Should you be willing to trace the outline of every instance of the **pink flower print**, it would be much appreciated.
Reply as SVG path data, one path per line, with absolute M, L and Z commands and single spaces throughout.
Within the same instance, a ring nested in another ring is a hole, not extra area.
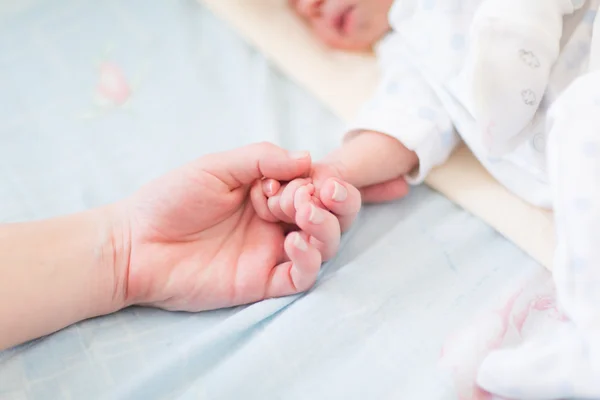
M 513 323 L 517 331 L 520 333 L 522 332 L 523 326 L 529 316 L 531 310 L 531 306 L 530 306 L 519 312 L 514 314 L 513 319 Z
M 542 311 L 546 310 L 555 309 L 556 307 L 555 300 L 551 297 L 547 296 L 545 297 L 539 297 L 532 302 L 532 308 L 536 310 Z
M 521 294 L 522 290 L 517 290 L 500 309 L 490 311 L 479 316 L 470 325 L 448 337 L 442 349 L 440 360 L 440 365 L 451 374 L 459 400 L 487 400 L 498 399 L 477 386 L 475 380 L 480 365 L 489 352 L 501 346 L 507 334 L 510 324 L 510 317 L 513 312 L 517 300 Z
M 530 316 L 532 311 L 543 312 L 550 318 L 560 321 L 567 321 L 566 317 L 558 308 L 555 296 L 553 295 L 546 295 L 542 296 L 540 295 L 530 301 L 527 308 L 519 313 L 515 313 L 513 317 L 513 323 L 519 333 L 522 334 L 524 324 Z
M 98 94 L 103 100 L 118 106 L 125 104 L 131 95 L 131 89 L 121 69 L 116 64 L 109 62 L 103 62 L 100 67 L 100 79 L 96 90 Z
M 468 326 L 449 337 L 443 347 L 441 357 L 439 361 L 442 368 L 450 373 L 459 400 L 491 400 L 492 396 L 477 386 L 475 380 L 479 366 L 491 349 L 498 347 L 505 335 L 508 328 L 503 310 L 489 312 L 478 317 Z

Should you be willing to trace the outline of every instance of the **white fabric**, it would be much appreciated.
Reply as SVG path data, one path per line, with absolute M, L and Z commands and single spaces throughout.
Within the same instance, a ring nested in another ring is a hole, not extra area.
M 600 398 L 600 247 L 597 242 L 600 237 L 600 136 L 597 131 L 600 124 L 600 72 L 593 72 L 580 78 L 570 86 L 550 110 L 548 124 L 550 140 L 548 146 L 548 162 L 554 198 L 554 207 L 557 220 L 558 242 L 554 267 L 554 278 L 557 289 L 558 300 L 567 318 L 562 322 L 562 326 L 556 327 L 542 335 L 535 336 L 518 349 L 501 350 L 489 356 L 483 365 L 479 375 L 479 382 L 485 389 L 501 395 L 526 399 Z
M 531 140 L 536 131 L 529 126 L 537 111 L 546 89 L 550 73 L 558 58 L 563 30 L 563 18 L 583 6 L 584 0 L 534 0 L 528 1 L 512 0 L 485 0 L 475 14 L 471 33 L 472 75 L 470 84 L 475 108 L 474 115 L 487 155 L 498 157 L 513 151 L 527 140 Z
M 534 94 L 530 89 L 517 90 L 518 97 L 525 90 L 525 100 L 537 106 L 537 112 L 531 114 L 523 134 L 517 129 L 506 134 L 510 137 L 517 136 L 529 139 L 509 153 L 500 157 L 491 157 L 487 132 L 480 129 L 475 118 L 478 85 L 474 84 L 474 72 L 479 63 L 477 51 L 487 46 L 490 51 L 504 51 L 494 47 L 496 39 L 486 35 L 487 44 L 477 42 L 473 33 L 475 19 L 479 18 L 479 26 L 485 26 L 487 7 L 477 16 L 482 4 L 501 9 L 493 0 L 437 1 L 402 0 L 395 3 L 390 13 L 390 21 L 393 31 L 377 50 L 385 78 L 380 89 L 349 128 L 383 130 L 381 112 L 386 110 L 394 120 L 408 125 L 384 132 L 394 136 L 419 153 L 421 167 L 416 184 L 434 167 L 445 162 L 457 142 L 456 138 L 450 138 L 448 119 L 484 167 L 509 190 L 536 206 L 551 208 L 552 200 L 547 178 L 545 155 L 546 131 L 544 127 L 546 108 L 573 80 L 587 70 L 594 14 L 597 2 L 590 2 L 582 11 L 590 14 L 573 13 L 565 18 L 564 30 L 571 33 L 559 54 L 549 52 L 547 58 L 557 58 L 550 69 L 544 99 L 540 101 L 544 92 Z M 430 87 L 428 95 L 419 95 L 421 88 L 414 88 L 414 81 Z M 503 29 L 518 37 L 514 27 L 501 18 Z M 552 40 L 560 39 L 560 27 L 555 18 Z M 567 13 L 577 8 L 573 5 L 552 10 L 556 13 Z M 530 10 L 529 14 L 520 14 L 523 21 L 536 13 Z M 527 43 L 531 46 L 539 45 L 537 40 Z M 532 19 L 531 25 L 536 26 L 540 23 Z M 424 147 L 418 147 L 423 143 L 430 144 Z M 519 55 L 520 46 L 514 50 Z
M 516 348 L 510 348 L 492 353 L 484 362 L 478 373 L 478 383 L 484 388 L 506 398 L 523 400 L 572 399 L 599 399 L 599 383 L 600 375 L 594 372 L 590 365 L 590 360 L 583 340 L 573 326 L 563 323 L 559 325 L 549 326 L 547 331 L 540 334 L 536 339 Z

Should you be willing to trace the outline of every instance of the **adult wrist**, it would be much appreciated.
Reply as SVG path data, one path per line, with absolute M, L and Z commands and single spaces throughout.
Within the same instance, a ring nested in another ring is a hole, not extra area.
M 132 304 L 128 296 L 128 283 L 131 248 L 130 221 L 124 204 L 118 203 L 102 209 L 101 212 L 107 224 L 107 235 L 105 241 L 102 245 L 101 269 L 105 275 L 104 281 L 106 283 L 109 290 L 104 292 L 110 293 L 110 297 L 106 299 L 105 310 L 101 313 L 106 314 L 115 312 Z

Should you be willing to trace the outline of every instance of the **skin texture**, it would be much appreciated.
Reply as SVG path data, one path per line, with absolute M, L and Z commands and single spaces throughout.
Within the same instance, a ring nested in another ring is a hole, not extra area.
M 325 43 L 333 48 L 354 51 L 360 51 L 367 50 L 390 30 L 387 16 L 394 0 L 289 0 L 290 6 L 302 17 L 317 36 Z

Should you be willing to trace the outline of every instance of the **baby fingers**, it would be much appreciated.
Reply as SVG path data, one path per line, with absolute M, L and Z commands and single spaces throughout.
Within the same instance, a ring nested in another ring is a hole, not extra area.
M 330 212 L 318 206 L 312 201 L 307 189 L 304 187 L 298 190 L 295 201 L 297 210 L 296 217 L 296 225 L 305 233 L 309 236 L 309 243 L 314 245 L 320 251 L 323 261 L 331 259 L 337 252 L 339 247 L 341 234 L 340 225 L 337 217 Z
M 329 178 L 322 185 L 320 193 L 320 199 L 324 206 L 338 217 L 341 230 L 343 232 L 349 228 L 356 218 L 361 207 L 361 194 L 357 188 L 343 181 L 333 178 Z
M 307 234 L 300 232 L 291 232 L 286 238 L 284 245 L 285 251 L 290 260 L 282 263 L 274 267 L 267 283 L 266 294 L 266 298 L 285 296 L 303 292 L 309 289 L 314 285 L 322 263 L 322 259 L 321 254 L 313 244 L 309 243 Z
M 296 179 L 283 186 L 276 194 L 268 198 L 267 204 L 270 212 L 282 222 L 290 223 L 294 223 L 295 219 L 296 211 L 294 203 L 295 194 L 299 188 L 304 187 L 308 185 L 309 191 L 314 191 L 314 188 L 308 179 L 299 178 L 301 179 Z

